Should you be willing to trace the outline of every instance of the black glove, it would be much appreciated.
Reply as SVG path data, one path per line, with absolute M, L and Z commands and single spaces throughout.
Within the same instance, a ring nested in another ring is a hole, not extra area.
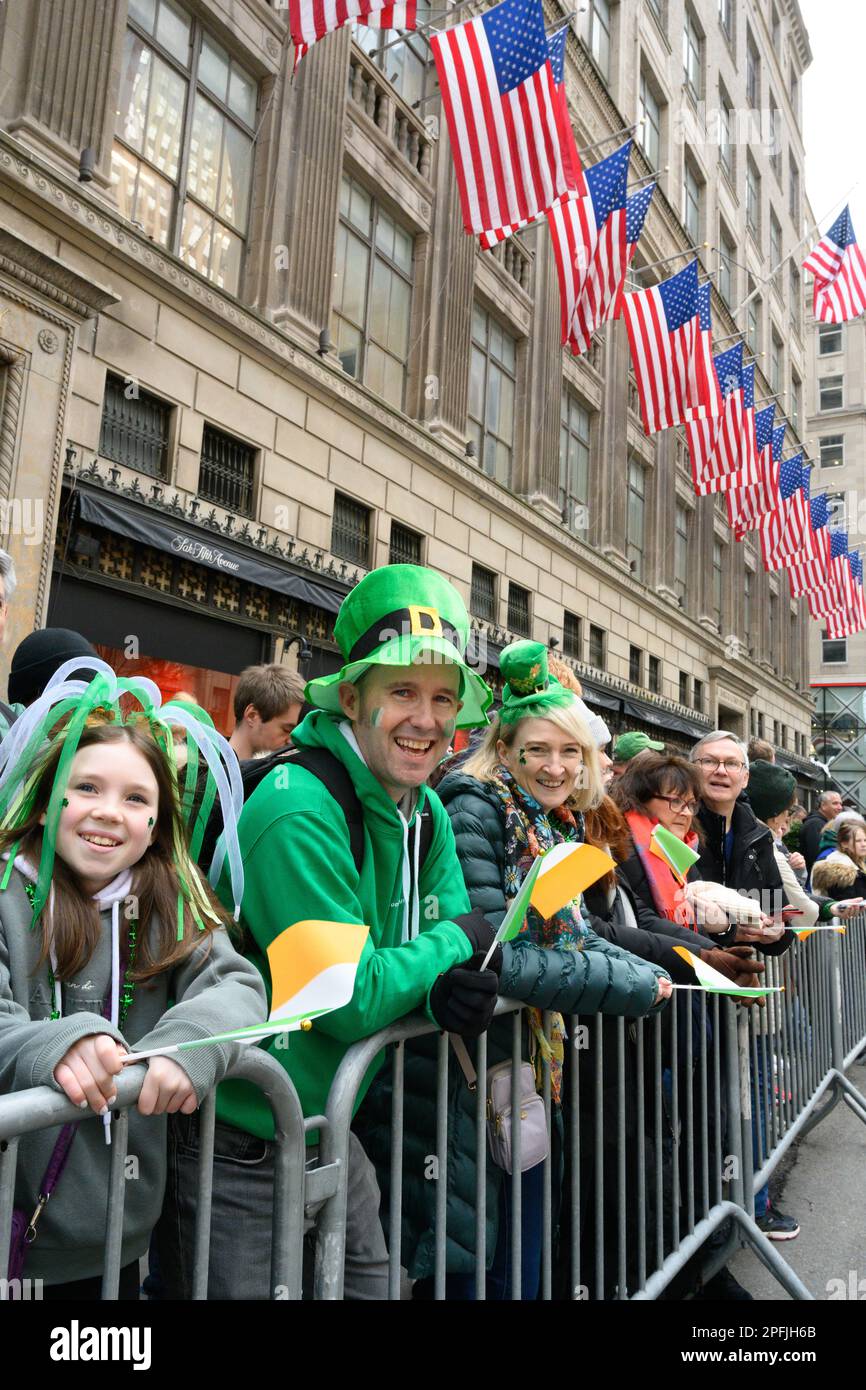
M 476 1038 L 486 1031 L 492 1019 L 497 999 L 498 973 L 491 969 L 480 970 L 483 953 L 478 951 L 469 961 L 455 966 L 438 977 L 430 993 L 429 1005 L 436 1022 L 444 1031 L 457 1033 L 465 1037 Z
M 481 952 L 485 955 L 495 938 L 496 930 L 479 910 L 474 910 L 468 913 L 457 916 L 452 919 L 461 929 L 467 937 L 474 953 Z

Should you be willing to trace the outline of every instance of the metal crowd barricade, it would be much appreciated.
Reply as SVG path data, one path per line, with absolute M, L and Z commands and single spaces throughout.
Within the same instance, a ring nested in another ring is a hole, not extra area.
M 790 1145 L 817 1124 L 842 1097 L 866 1123 L 866 1102 L 844 1072 L 866 1046 L 866 918 L 856 920 L 843 936 L 822 931 L 795 942 L 781 957 L 764 956 L 766 984 L 785 988 L 750 1008 L 702 991 L 675 991 L 667 1009 L 659 1016 L 632 1021 L 598 1015 L 567 1020 L 564 1096 L 565 1137 L 544 1162 L 539 1297 L 602 1298 L 682 1297 L 718 1270 L 738 1247 L 749 1246 L 792 1298 L 813 1297 L 754 1221 L 754 1199 Z M 401 1227 L 405 1131 L 404 1080 L 406 1053 L 416 1039 L 438 1030 L 416 1014 L 349 1048 L 330 1090 L 321 1159 L 340 1175 L 337 1191 L 326 1201 L 318 1223 L 315 1298 L 340 1299 L 343 1292 L 348 1138 L 358 1091 L 381 1049 L 390 1048 L 392 1102 L 388 1178 L 389 1298 L 400 1298 L 403 1285 Z M 431 1153 L 436 1159 L 433 1297 L 447 1297 L 446 1237 L 449 1149 L 449 1073 L 453 1060 L 446 1035 L 438 1035 L 436 1121 Z M 487 1249 L 486 1036 L 477 1043 L 474 1154 L 476 1172 L 474 1258 L 476 1300 L 486 1297 L 486 1274 L 493 1252 Z M 510 1193 L 510 1289 L 512 1298 L 521 1298 L 521 1182 L 514 1181 Z M 516 1002 L 499 1000 L 494 1028 L 511 1015 L 513 1108 L 517 1109 L 524 1012 Z M 550 1135 L 554 1131 L 549 1069 L 544 1068 L 544 1101 Z M 554 1229 L 563 1171 L 568 1199 Z M 514 1169 L 519 1172 L 520 1126 L 514 1125 Z
M 335 1173 L 305 1172 L 305 1130 L 323 1125 L 323 1116 L 305 1122 L 294 1085 L 277 1061 L 259 1048 L 246 1049 L 227 1075 L 254 1083 L 268 1100 L 275 1122 L 275 1168 L 271 1272 L 272 1288 L 284 1288 L 289 1299 L 301 1299 L 305 1202 L 324 1198 L 337 1187 Z M 18 1146 L 22 1135 L 72 1122 L 93 1123 L 99 1119 L 91 1111 L 85 1115 L 62 1095 L 47 1087 L 43 1087 L 0 1097 L 0 1270 L 4 1275 L 8 1265 Z M 136 1067 L 118 1075 L 108 1184 L 105 1256 L 101 1298 L 113 1301 L 118 1295 L 124 1208 L 129 1109 L 136 1104 L 145 1073 Z M 207 1298 L 213 1175 L 216 1092 L 212 1089 L 200 1107 L 200 1148 L 193 1265 L 193 1299 Z

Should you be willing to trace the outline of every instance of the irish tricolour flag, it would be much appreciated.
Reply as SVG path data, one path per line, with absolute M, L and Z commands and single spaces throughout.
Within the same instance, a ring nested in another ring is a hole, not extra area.
M 591 845 L 564 842 L 549 849 L 535 859 L 516 896 L 512 901 L 481 967 L 485 969 L 496 945 L 512 940 L 521 931 L 530 906 L 536 909 L 542 918 L 547 920 L 580 895 L 588 887 L 616 867 L 614 860 L 603 851 Z
M 692 967 L 699 982 L 699 986 L 673 985 L 674 989 L 686 989 L 701 988 L 709 992 L 729 994 L 740 997 L 762 997 L 773 992 L 782 992 L 784 987 L 774 987 L 762 986 L 752 987 L 738 986 L 714 968 L 704 962 L 686 947 L 677 945 L 672 948 Z

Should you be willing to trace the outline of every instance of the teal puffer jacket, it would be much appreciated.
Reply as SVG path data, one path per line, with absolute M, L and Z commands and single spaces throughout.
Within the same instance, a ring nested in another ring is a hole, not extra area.
M 566 1013 L 602 1013 L 639 1017 L 653 1010 L 658 978 L 667 972 L 606 941 L 590 930 L 580 951 L 539 947 L 527 942 L 505 944 L 499 994 L 537 1007 Z M 433 1275 L 436 1184 L 430 1177 L 430 1156 L 435 1154 L 437 1036 L 429 1036 L 406 1044 L 403 1175 L 402 1262 L 413 1279 Z M 457 771 L 444 779 L 436 789 L 452 821 L 459 859 L 473 908 L 481 910 L 492 924 L 498 925 L 504 914 L 504 821 L 500 804 L 490 787 Z M 475 1102 L 452 1051 L 449 1061 L 446 1269 L 450 1273 L 471 1273 L 474 1269 L 476 1193 Z M 369 1094 L 355 1127 L 376 1167 L 382 1194 L 382 1214 L 387 1230 L 390 1166 L 391 1069 L 387 1067 Z M 489 1266 L 495 1252 L 498 1191 L 503 1171 L 487 1162 L 487 1255 Z M 512 1019 L 496 1020 L 488 1032 L 488 1068 L 511 1056 Z M 528 1056 L 528 1040 L 524 1029 L 524 1056 Z M 475 1062 L 475 1043 L 466 1044 Z

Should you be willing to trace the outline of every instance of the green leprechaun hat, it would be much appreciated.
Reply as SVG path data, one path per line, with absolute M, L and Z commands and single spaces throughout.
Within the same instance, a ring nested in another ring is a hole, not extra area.
M 507 645 L 500 654 L 500 671 L 506 683 L 503 688 L 501 718 L 504 723 L 512 723 L 527 716 L 543 717 L 544 711 L 554 707 L 563 707 L 576 702 L 576 696 L 549 674 L 547 650 L 542 643 L 525 640 Z
M 492 703 L 492 692 L 480 676 L 465 663 L 464 656 L 469 637 L 469 617 L 462 598 L 452 584 L 431 569 L 412 565 L 388 565 L 372 571 L 344 598 L 333 631 L 345 663 L 339 672 L 312 680 L 306 685 L 305 697 L 311 705 L 337 715 L 341 712 L 338 690 L 341 682 L 356 682 L 371 665 L 402 667 L 444 660 L 457 666 L 461 673 L 460 698 L 463 703 L 457 719 L 457 727 L 472 727 L 486 723 L 486 712 Z

